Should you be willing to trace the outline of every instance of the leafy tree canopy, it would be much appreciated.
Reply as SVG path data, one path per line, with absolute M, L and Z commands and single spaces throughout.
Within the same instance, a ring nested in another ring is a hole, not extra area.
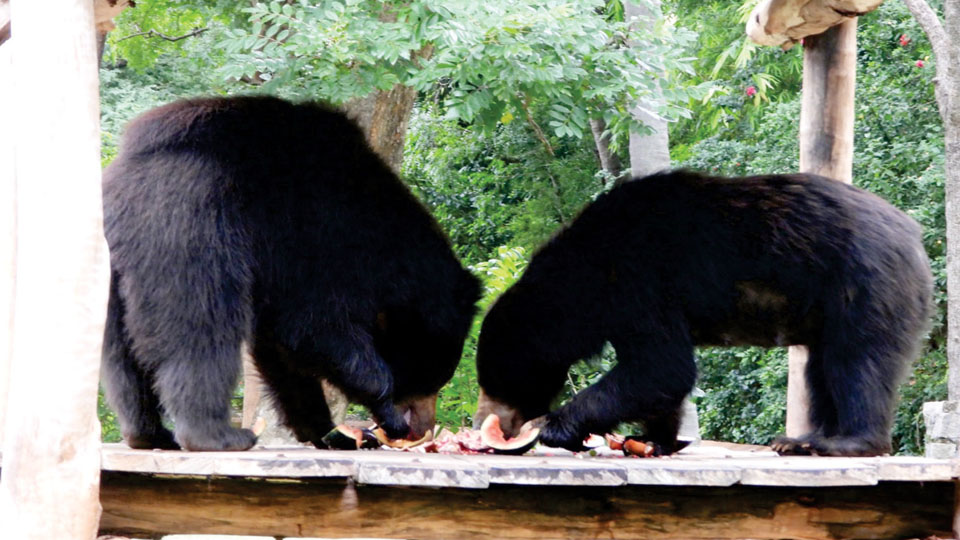
M 341 103 L 401 84 L 429 94 L 443 106 L 447 117 L 489 129 L 518 117 L 534 123 L 531 107 L 543 107 L 548 129 L 558 136 L 579 138 L 589 131 L 588 118 L 602 116 L 614 137 L 615 146 L 630 132 L 645 129 L 627 111 L 634 103 L 670 120 L 690 114 L 683 105 L 706 94 L 709 84 L 678 84 L 678 73 L 692 74 L 693 57 L 686 54 L 696 35 L 675 26 L 673 19 L 624 22 L 620 3 L 595 0 L 485 0 L 425 0 L 402 2 L 377 2 L 369 0 L 272 0 L 247 7 L 221 0 L 141 0 L 135 9 L 127 10 L 119 21 L 121 30 L 111 37 L 112 55 L 127 58 L 135 68 L 150 64 L 160 53 L 181 50 L 184 44 L 153 35 L 141 40 L 123 40 L 128 36 L 151 30 L 169 37 L 181 36 L 202 27 L 214 46 L 199 59 L 218 69 L 221 78 L 241 86 L 255 84 L 258 90 Z

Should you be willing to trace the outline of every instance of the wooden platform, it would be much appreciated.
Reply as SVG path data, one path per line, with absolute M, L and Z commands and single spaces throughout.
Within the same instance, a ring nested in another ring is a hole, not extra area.
M 380 451 L 339 452 L 297 448 L 273 448 L 234 453 L 203 453 L 131 450 L 122 445 L 106 445 L 103 451 L 101 532 L 146 537 L 175 533 L 240 534 L 275 536 L 456 539 L 477 538 L 923 538 L 932 534 L 948 537 L 953 519 L 955 480 L 960 474 L 957 461 L 902 457 L 872 458 L 781 458 L 770 452 L 738 452 L 715 447 L 695 446 L 669 458 L 636 459 L 574 455 L 494 456 L 458 456 Z

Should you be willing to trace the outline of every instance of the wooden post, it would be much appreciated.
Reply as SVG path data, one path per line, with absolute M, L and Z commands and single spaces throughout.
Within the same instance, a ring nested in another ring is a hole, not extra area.
M 99 514 L 100 432 L 96 414 L 99 361 L 107 292 L 107 255 L 101 220 L 98 81 L 93 2 L 89 0 L 11 0 L 11 20 L 12 76 L 2 81 L 13 88 L 3 129 L 13 133 L 16 201 L 16 270 L 11 378 L 0 485 L 0 521 L 3 538 L 22 540 L 68 540 L 97 538 Z
M 854 100 L 856 74 L 856 40 L 857 18 L 850 18 L 820 34 L 804 38 L 803 92 L 800 126 L 800 172 L 820 174 L 849 184 L 852 180 Z M 803 373 L 807 360 L 806 348 L 790 347 L 790 375 L 788 381 L 787 423 L 786 430 L 787 436 L 800 436 L 810 431 L 809 414 L 809 393 Z
M 13 134 L 11 129 L 0 129 L 0 448 L 2 448 L 6 413 L 6 404 L 9 384 L 12 341 L 14 270 L 15 198 L 13 160 Z M 11 51 L 13 45 L 0 45 L 0 81 L 10 81 L 12 77 Z M 0 118 L 10 118 L 13 108 L 13 98 L 10 85 L 0 83 Z M 6 5 L 0 3 L 0 26 L 3 25 L 3 9 Z

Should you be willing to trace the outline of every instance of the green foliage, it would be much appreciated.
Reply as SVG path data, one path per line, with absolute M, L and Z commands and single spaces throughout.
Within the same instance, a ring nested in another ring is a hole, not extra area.
M 552 234 L 558 226 L 571 220 L 587 200 L 602 187 L 601 180 L 588 172 L 598 168 L 592 142 L 584 140 L 551 138 L 554 156 L 547 155 L 527 124 L 515 123 L 501 125 L 490 133 L 484 133 L 454 120 L 445 119 L 437 107 L 422 104 L 414 112 L 409 129 L 402 174 L 429 207 L 451 239 L 459 256 L 469 264 L 495 257 L 500 245 L 520 245 L 531 251 Z
M 113 443 L 122 441 L 122 435 L 119 428 L 116 413 L 109 408 L 105 399 L 102 390 L 98 394 L 97 408 L 98 416 L 101 426 L 101 441 Z
M 123 127 L 135 116 L 145 111 L 181 98 L 207 93 L 215 87 L 208 74 L 195 63 L 175 56 L 164 56 L 143 70 L 134 70 L 124 65 L 106 64 L 100 71 L 101 115 L 101 143 L 102 165 L 106 166 L 115 156 Z
M 479 311 L 465 343 L 463 357 L 451 381 L 440 391 L 437 406 L 437 425 L 454 429 L 464 426 L 470 426 L 475 413 L 479 391 L 476 367 L 476 349 L 482 318 L 498 296 L 515 282 L 519 278 L 526 266 L 527 259 L 523 248 L 500 247 L 495 258 L 474 265 L 470 269 L 483 281 L 483 295 L 479 303 Z
M 777 48 L 756 46 L 745 36 L 744 23 L 756 0 L 748 0 L 742 4 L 720 0 L 705 2 L 690 0 L 668 0 L 664 3 L 681 16 L 679 23 L 698 33 L 694 74 L 688 78 L 693 85 L 706 80 L 712 82 L 710 93 L 703 99 L 688 103 L 692 113 L 690 120 L 682 120 L 672 125 L 670 130 L 671 154 L 675 161 L 685 161 L 697 153 L 690 150 L 693 144 L 721 133 L 732 132 L 748 136 L 756 129 L 763 129 L 764 108 L 766 104 L 792 100 L 799 92 L 802 75 L 802 50 L 799 46 L 785 52 Z M 756 91 L 752 97 L 747 89 L 752 87 Z
M 705 86 L 673 84 L 677 73 L 689 70 L 689 60 L 681 55 L 692 42 L 692 34 L 661 19 L 634 26 L 606 15 L 604 3 L 597 0 L 522 0 L 518 2 L 459 0 L 425 0 L 405 2 L 373 2 L 365 0 L 286 1 L 272 0 L 244 8 L 251 24 L 226 30 L 221 44 L 231 60 L 220 71 L 226 78 L 263 80 L 264 91 L 283 91 L 324 98 L 337 104 L 400 84 L 434 94 L 443 105 L 446 116 L 490 130 L 519 117 L 531 122 L 530 107 L 540 103 L 547 118 L 546 124 L 555 136 L 578 138 L 589 132 L 588 118 L 603 117 L 617 144 L 631 130 L 645 129 L 627 113 L 637 103 L 671 120 L 687 114 L 686 109 L 677 105 L 704 96 Z
M 239 22 L 239 3 L 226 0 L 144 0 L 136 2 L 136 8 L 124 10 L 116 20 L 117 28 L 109 33 L 104 55 L 106 61 L 113 63 L 123 60 L 136 70 L 143 70 L 151 67 L 162 58 L 177 58 L 183 61 L 206 66 L 223 61 L 223 56 L 213 44 L 226 25 Z
M 686 159 L 679 162 L 680 166 L 713 174 L 732 176 L 754 174 L 789 173 L 796 172 L 799 166 L 798 126 L 800 107 L 800 99 L 770 104 L 764 108 L 756 129 L 751 131 L 748 136 L 739 135 L 740 129 L 720 130 L 714 135 L 699 141 L 692 146 Z
M 785 421 L 786 397 L 785 392 L 788 368 L 786 350 L 781 348 L 771 349 L 749 348 L 704 348 L 697 351 L 700 374 L 698 385 L 704 394 L 694 400 L 698 407 L 702 438 L 752 444 L 767 444 L 777 435 L 783 432 Z

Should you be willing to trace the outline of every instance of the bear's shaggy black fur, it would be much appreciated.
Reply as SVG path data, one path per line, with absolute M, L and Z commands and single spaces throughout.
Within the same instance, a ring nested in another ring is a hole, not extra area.
M 834 455 L 874 455 L 890 451 L 890 426 L 899 381 L 913 359 L 928 322 L 933 281 L 916 222 L 869 192 L 815 175 L 796 175 L 718 178 L 674 171 L 631 181 L 602 196 L 536 254 L 522 278 L 499 299 L 484 320 L 478 348 L 478 373 L 483 392 L 480 411 L 510 410 L 518 417 L 503 422 L 510 427 L 546 413 L 574 361 L 597 354 L 606 341 L 617 351 L 618 363 L 602 380 L 547 416 L 541 442 L 578 450 L 587 433 L 604 433 L 623 421 L 643 421 L 649 437 L 667 452 L 675 450 L 679 410 L 697 377 L 693 351 L 695 345 L 808 345 L 811 354 L 806 376 L 812 396 L 812 432 L 798 439 L 778 439 L 774 448 L 783 453 Z
M 103 188 L 106 237 L 110 247 L 112 275 L 103 362 L 105 388 L 128 444 L 136 448 L 246 449 L 256 441 L 253 433 L 228 425 L 229 401 L 239 373 L 241 344 L 246 341 L 282 415 L 299 439 L 321 445 L 320 439 L 332 426 L 319 379 L 328 378 L 352 400 L 367 406 L 391 437 L 411 436 L 401 403 L 434 393 L 453 375 L 474 313 L 480 285 L 458 262 L 437 224 L 403 184 L 369 148 L 360 130 L 342 114 L 317 104 L 293 104 L 267 96 L 184 100 L 146 112 L 127 128 L 120 154 L 105 172 Z M 163 412 L 173 419 L 175 436 L 160 423 Z

